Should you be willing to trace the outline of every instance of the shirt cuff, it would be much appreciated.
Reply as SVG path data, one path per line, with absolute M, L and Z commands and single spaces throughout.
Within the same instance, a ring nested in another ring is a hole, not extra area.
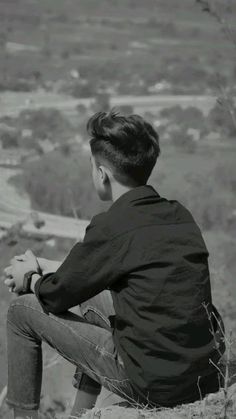
M 46 314 L 49 314 L 49 312 L 45 305 L 44 304 L 40 297 L 40 287 L 42 283 L 44 280 L 45 279 L 51 276 L 54 273 L 47 273 L 39 278 L 36 282 L 34 288 L 35 294 L 43 310 Z

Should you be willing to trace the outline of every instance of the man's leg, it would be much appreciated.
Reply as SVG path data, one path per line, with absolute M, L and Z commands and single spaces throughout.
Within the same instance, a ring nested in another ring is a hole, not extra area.
M 32 410 L 36 413 L 39 407 L 42 377 L 42 355 L 41 342 L 45 341 L 66 359 L 83 370 L 93 381 L 98 383 L 97 395 L 100 391 L 100 384 L 119 394 L 133 394 L 123 367 L 117 359 L 117 353 L 110 331 L 87 322 L 84 318 L 69 311 L 59 315 L 49 314 L 44 313 L 35 295 L 29 294 L 18 297 L 11 302 L 8 313 L 8 386 L 7 403 L 16 409 L 30 413 Z
M 112 297 L 110 291 L 105 290 L 78 306 L 74 310 L 78 310 L 78 313 L 84 317 L 87 321 L 91 323 L 107 329 L 111 331 L 111 317 L 115 314 Z M 75 401 L 71 414 L 71 416 L 75 416 L 82 408 L 90 409 L 96 404 L 97 396 L 93 397 L 92 390 L 93 384 L 91 378 L 81 371 L 78 366 L 74 375 L 73 385 L 77 390 Z M 111 392 L 106 391 L 106 399 L 108 402 L 115 403 L 121 402 L 125 400 Z M 96 388 L 98 382 L 94 382 L 95 388 Z M 102 396 L 105 392 L 103 388 Z M 119 359 L 121 363 L 120 356 Z

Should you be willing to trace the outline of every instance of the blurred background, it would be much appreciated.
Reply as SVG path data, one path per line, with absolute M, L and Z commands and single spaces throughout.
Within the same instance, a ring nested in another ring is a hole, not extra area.
M 93 187 L 90 171 L 88 139 L 86 132 L 86 121 L 97 110 L 108 110 L 114 106 L 124 114 L 139 113 L 155 126 L 160 135 L 161 155 L 149 181 L 163 196 L 180 201 L 190 209 L 201 229 L 210 253 L 210 268 L 214 303 L 223 316 L 228 331 L 232 330 L 236 340 L 236 260 L 235 256 L 236 200 L 236 105 L 236 2 L 224 0 L 180 0 L 51 0 L 0 0 L 0 273 L 13 256 L 31 248 L 37 255 L 62 260 L 75 242 L 82 239 L 92 216 L 107 209 L 111 204 L 100 202 Z M 53 412 L 62 412 L 70 405 L 75 393 L 71 383 L 74 368 L 44 345 L 45 372 L 42 393 L 42 405 L 47 418 Z M 2 417 L 9 415 L 1 403 L 7 380 L 5 321 L 8 304 L 12 296 L 1 280 L 0 287 L 0 404 Z

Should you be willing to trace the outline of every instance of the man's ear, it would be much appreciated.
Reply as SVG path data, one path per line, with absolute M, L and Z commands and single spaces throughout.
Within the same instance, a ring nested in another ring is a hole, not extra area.
M 105 166 L 101 165 L 100 165 L 98 169 L 99 171 L 99 175 L 101 179 L 102 182 L 105 183 L 107 182 L 109 177 L 107 172 L 107 168 Z

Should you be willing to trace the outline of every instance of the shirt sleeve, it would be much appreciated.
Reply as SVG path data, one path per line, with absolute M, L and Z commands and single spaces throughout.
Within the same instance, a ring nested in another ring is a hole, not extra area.
M 107 288 L 120 277 L 118 258 L 119 260 L 119 252 L 114 240 L 109 238 L 102 227 L 91 221 L 89 225 L 86 229 L 86 233 L 83 242 L 75 244 L 62 264 L 55 273 L 47 274 L 38 279 L 35 285 L 35 293 L 41 305 L 45 312 L 59 313 L 64 311 L 87 300 Z

